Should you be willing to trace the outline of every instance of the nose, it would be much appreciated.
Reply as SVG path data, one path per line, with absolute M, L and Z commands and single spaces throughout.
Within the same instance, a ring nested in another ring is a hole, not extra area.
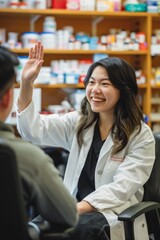
M 100 87 L 98 83 L 94 85 L 92 89 L 92 92 L 100 92 Z

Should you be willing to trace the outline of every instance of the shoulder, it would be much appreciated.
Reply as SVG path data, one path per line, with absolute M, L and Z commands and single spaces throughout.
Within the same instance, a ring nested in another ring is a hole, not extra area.
M 152 139 L 154 139 L 154 137 L 153 133 L 151 129 L 146 123 L 142 122 L 141 123 L 141 128 L 140 135 L 144 136 L 142 135 L 150 137 Z
M 146 123 L 142 122 L 141 123 L 141 128 L 139 132 L 139 128 L 135 129 L 135 130 L 132 134 L 130 138 L 131 141 L 136 143 L 137 144 L 139 143 L 146 144 L 150 143 L 151 145 L 153 144 L 154 146 L 155 141 L 153 133 L 151 129 Z
M 14 141 L 9 141 L 9 145 L 13 148 L 14 151 L 18 162 L 21 164 L 27 165 L 32 167 L 36 166 L 36 167 L 40 164 L 47 161 L 53 161 L 47 156 L 49 155 L 45 154 L 43 150 L 38 146 L 32 144 L 32 143 L 24 141 L 24 140 L 18 137 L 19 138 L 15 138 Z

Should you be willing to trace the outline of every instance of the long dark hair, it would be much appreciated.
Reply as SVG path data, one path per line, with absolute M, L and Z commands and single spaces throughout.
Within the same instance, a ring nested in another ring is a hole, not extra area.
M 137 135 L 141 129 L 141 121 L 143 121 L 143 114 L 140 108 L 137 103 L 136 98 L 138 91 L 138 87 L 137 85 L 135 71 L 132 66 L 120 58 L 112 57 L 101 59 L 101 60 L 92 64 L 89 68 L 85 80 L 85 86 L 87 86 L 88 82 L 93 71 L 97 66 L 103 66 L 106 70 L 108 74 L 109 78 L 111 82 L 116 88 L 120 90 L 120 98 L 116 106 L 114 111 L 115 121 L 112 127 L 111 131 L 113 136 L 114 132 L 114 146 L 113 153 L 116 153 L 121 150 L 127 145 L 129 138 L 135 129 L 138 129 Z M 90 104 L 85 96 L 81 103 L 81 116 L 77 126 L 77 140 L 79 145 L 82 146 L 83 142 L 83 137 L 84 131 L 88 128 L 98 119 L 99 115 L 98 113 L 94 113 L 91 109 Z

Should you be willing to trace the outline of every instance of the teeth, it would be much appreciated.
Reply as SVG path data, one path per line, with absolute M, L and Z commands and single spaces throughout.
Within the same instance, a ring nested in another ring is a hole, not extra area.
M 97 102 L 104 102 L 104 100 L 96 99 L 92 99 L 92 101 Z
M 93 99 L 91 100 L 101 102 L 101 100 L 97 99 Z
M 101 102 L 105 100 L 102 99 L 92 98 L 93 101 Z

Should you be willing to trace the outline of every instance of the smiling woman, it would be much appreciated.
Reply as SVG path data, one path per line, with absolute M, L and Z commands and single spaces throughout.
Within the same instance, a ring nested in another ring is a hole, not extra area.
M 113 115 L 114 109 L 120 97 L 120 90 L 112 85 L 111 81 L 109 79 L 108 74 L 106 70 L 103 66 L 97 66 L 93 71 L 88 83 L 86 87 L 86 93 L 87 99 L 91 106 L 92 111 L 95 112 L 99 112 L 99 118 L 101 118 L 101 113 L 105 113 L 106 118 L 109 118 L 110 115 L 114 116 Z
M 84 105 L 88 111 L 87 113 L 90 117 L 85 119 L 84 122 L 81 118 L 78 130 L 78 139 L 80 146 L 83 141 L 82 132 L 81 130 L 84 129 L 92 123 L 97 117 L 99 120 L 99 126 L 103 129 L 102 132 L 107 128 L 107 132 L 112 129 L 112 132 L 116 126 L 118 131 L 116 131 L 115 140 L 117 143 L 115 146 L 115 152 L 124 148 L 127 143 L 130 136 L 136 127 L 141 128 L 141 121 L 143 121 L 143 114 L 141 110 L 136 101 L 136 97 L 138 90 L 135 73 L 133 67 L 123 60 L 115 57 L 106 58 L 92 64 L 89 69 L 87 75 L 85 79 L 86 93 L 86 97 L 82 102 L 82 110 Z M 84 123 L 81 125 L 81 121 Z
M 33 82 L 36 78 L 40 70 L 42 64 L 43 48 L 40 42 L 30 52 L 30 58 L 24 67 L 21 86 L 21 93 L 18 100 L 17 122 L 19 132 L 23 138 L 39 145 L 51 146 L 64 148 L 69 151 L 69 155 L 64 180 L 65 184 L 72 194 L 77 200 L 77 207 L 79 215 L 79 221 L 74 231 L 69 240 L 84 240 L 88 239 L 93 240 L 124 240 L 123 224 L 117 218 L 119 212 L 136 203 L 142 201 L 143 195 L 143 186 L 149 177 L 154 163 L 155 153 L 155 143 L 153 135 L 150 129 L 143 121 L 143 114 L 136 101 L 136 97 L 138 89 L 136 81 L 135 71 L 128 63 L 119 58 L 111 57 L 102 59 L 92 64 L 88 70 L 85 80 L 86 94 L 81 103 L 80 110 L 74 111 L 60 116 L 56 115 L 45 116 L 38 113 L 32 99 L 33 87 Z M 148 239 L 145 216 L 141 216 L 135 224 L 136 240 Z

